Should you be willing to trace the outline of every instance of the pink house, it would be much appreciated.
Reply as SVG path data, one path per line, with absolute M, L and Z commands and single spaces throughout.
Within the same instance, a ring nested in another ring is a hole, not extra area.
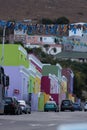
M 40 35 L 36 35 L 30 36 L 32 35 L 26 35 L 26 43 L 27 45 L 31 45 L 40 44 L 38 45 L 44 44 L 42 45 L 47 44 L 55 44 L 54 39 L 54 37 L 52 36 Z

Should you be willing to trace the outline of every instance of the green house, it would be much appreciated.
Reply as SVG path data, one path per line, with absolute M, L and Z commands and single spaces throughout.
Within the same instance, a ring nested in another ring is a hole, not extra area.
M 0 64 L 4 66 L 20 66 L 21 65 L 27 68 L 29 67 L 29 60 L 27 60 L 27 52 L 21 45 L 13 44 L 4 44 L 4 47 L 3 44 L 0 44 Z
M 56 76 L 60 79 L 61 79 L 61 74 L 62 76 L 61 70 L 62 72 L 62 67 L 58 64 L 56 65 L 43 65 L 42 71 L 42 75 L 45 76 L 49 76 L 49 74 L 55 75 Z

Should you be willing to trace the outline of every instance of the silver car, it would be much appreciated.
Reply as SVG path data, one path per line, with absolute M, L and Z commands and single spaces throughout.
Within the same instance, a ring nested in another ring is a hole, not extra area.
M 18 100 L 19 103 L 23 113 L 27 114 L 27 113 L 31 114 L 31 107 L 27 104 L 26 103 L 24 100 Z
M 87 100 L 84 105 L 84 111 L 87 111 Z

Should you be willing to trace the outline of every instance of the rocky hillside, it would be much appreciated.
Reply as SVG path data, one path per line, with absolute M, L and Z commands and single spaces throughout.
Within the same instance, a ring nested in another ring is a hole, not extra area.
M 55 19 L 63 16 L 67 17 L 70 21 L 71 22 L 87 22 L 87 0 L 0 0 L 0 19 L 10 20 L 14 19 L 15 20 L 32 19 L 40 19 L 44 18 Z

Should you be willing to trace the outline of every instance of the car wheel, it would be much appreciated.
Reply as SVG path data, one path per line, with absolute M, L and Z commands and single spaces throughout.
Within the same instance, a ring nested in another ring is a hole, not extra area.
M 19 108 L 16 112 L 15 110 L 15 115 L 20 115 L 21 112 Z
M 29 112 L 26 110 L 25 113 L 26 114 Z
M 61 109 L 60 111 L 62 112 L 65 111 Z
M 28 112 L 28 114 L 31 114 L 31 112 Z
M 15 110 L 10 114 L 17 115 L 17 111 Z

